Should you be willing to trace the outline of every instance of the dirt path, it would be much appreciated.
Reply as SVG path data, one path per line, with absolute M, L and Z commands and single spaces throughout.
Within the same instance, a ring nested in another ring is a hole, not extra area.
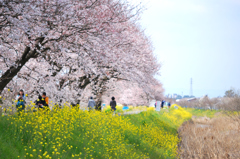
M 133 111 L 127 111 L 122 113 L 118 113 L 119 117 L 121 115 L 127 115 L 138 114 L 144 111 L 142 110 L 135 110 Z

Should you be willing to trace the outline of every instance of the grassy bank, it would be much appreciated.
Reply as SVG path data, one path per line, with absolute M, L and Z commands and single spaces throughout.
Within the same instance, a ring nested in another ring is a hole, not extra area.
M 222 112 L 221 110 L 217 110 L 203 109 L 186 108 L 183 108 L 194 116 L 199 117 L 207 117 L 212 118 L 214 117 L 216 113 L 221 112 Z
M 188 113 L 181 108 L 177 109 L 172 108 L 169 110 L 165 110 L 159 113 L 151 110 L 138 114 L 126 116 L 115 116 L 110 113 L 95 112 L 90 112 L 67 108 L 62 109 L 49 112 L 24 113 L 19 116 L 15 115 L 11 116 L 4 116 L 0 117 L 0 158 L 175 158 L 177 155 L 177 145 L 179 141 L 177 134 L 177 129 L 184 120 L 191 118 L 191 114 Z
M 179 131 L 179 135 L 181 139 L 181 143 L 179 145 L 179 149 L 178 153 L 181 158 L 198 158 L 202 159 L 221 158 L 240 158 L 240 151 L 239 153 L 240 145 L 240 136 L 239 132 L 240 122 L 240 113 L 237 111 L 210 110 L 188 108 L 184 109 L 189 112 L 194 116 L 193 120 L 182 125 Z
M 204 113 L 205 117 L 201 117 L 193 118 L 193 120 L 182 125 L 179 130 L 179 134 L 181 141 L 179 148 L 179 154 L 181 158 L 192 158 L 207 159 L 217 158 L 240 159 L 240 135 L 239 131 L 240 125 L 240 112 L 223 112 L 227 114 L 214 115 L 208 111 Z M 207 116 L 214 118 L 206 118 Z M 196 113 L 199 114 L 201 113 Z

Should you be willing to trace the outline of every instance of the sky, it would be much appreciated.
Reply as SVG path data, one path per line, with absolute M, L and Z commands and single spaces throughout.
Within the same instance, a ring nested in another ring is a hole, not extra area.
M 190 95 L 190 80 L 192 77 L 193 83 L 193 95 L 199 97 L 206 95 L 213 97 L 224 96 L 225 91 L 231 88 L 240 89 L 240 0 L 180 0 L 142 0 L 143 3 L 147 9 L 143 12 L 141 21 L 140 22 L 146 33 L 151 39 L 155 48 L 154 53 L 161 64 L 160 76 L 156 78 L 162 83 L 165 90 L 165 94 L 177 93 L 181 95 Z M 135 3 L 140 1 L 135 0 L 131 0 Z

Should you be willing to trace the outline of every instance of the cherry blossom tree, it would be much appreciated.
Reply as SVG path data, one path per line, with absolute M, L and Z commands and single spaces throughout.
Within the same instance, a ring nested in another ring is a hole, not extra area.
M 159 84 L 153 77 L 158 71 L 160 66 L 153 54 L 153 50 L 150 39 L 146 37 L 138 22 L 142 9 L 138 6 L 131 6 L 127 1 L 107 0 L 50 0 L 0 0 L 0 67 L 1 71 L 0 84 L 0 94 L 6 87 L 19 88 L 25 88 L 31 95 L 38 91 L 47 91 L 52 99 L 70 101 L 76 100 L 81 96 L 87 86 L 91 88 L 91 93 L 95 98 L 100 100 L 104 92 L 108 89 L 107 84 L 113 79 L 131 81 L 139 85 L 137 86 L 143 89 L 145 93 L 151 96 L 153 91 L 150 85 L 155 85 Z
M 129 105 L 138 106 L 148 105 L 152 98 L 153 99 L 155 96 L 160 98 L 163 99 L 163 90 L 161 85 L 155 85 L 153 90 L 157 90 L 156 95 L 155 93 L 147 94 L 144 90 L 143 88 L 139 87 L 140 86 L 136 83 L 130 81 L 120 80 L 118 81 L 110 81 L 107 86 L 108 86 L 108 90 L 104 92 L 102 98 L 102 102 L 106 104 L 109 104 L 112 96 L 114 96 L 116 99 L 117 103 Z M 158 98 L 154 98 L 157 99 L 159 99 Z

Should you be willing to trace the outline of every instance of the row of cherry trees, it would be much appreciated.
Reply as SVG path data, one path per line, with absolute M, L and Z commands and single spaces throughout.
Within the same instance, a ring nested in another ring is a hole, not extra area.
M 7 88 L 22 88 L 26 90 L 29 95 L 35 95 L 37 91 L 46 91 L 52 99 L 56 102 L 61 100 L 77 102 L 83 94 L 86 87 L 91 88 L 91 93 L 96 99 L 100 101 L 103 93 L 109 89 L 108 84 L 115 79 L 137 83 L 139 88 L 141 88 L 146 96 L 154 97 L 157 88 L 160 95 L 162 91 L 161 85 L 154 78 L 160 67 L 160 66 L 153 54 L 153 49 L 148 37 L 146 37 L 138 22 L 142 10 L 140 6 L 132 6 L 127 1 L 121 0 L 0 0 L 0 69 L 1 73 L 0 80 L 0 95 Z

